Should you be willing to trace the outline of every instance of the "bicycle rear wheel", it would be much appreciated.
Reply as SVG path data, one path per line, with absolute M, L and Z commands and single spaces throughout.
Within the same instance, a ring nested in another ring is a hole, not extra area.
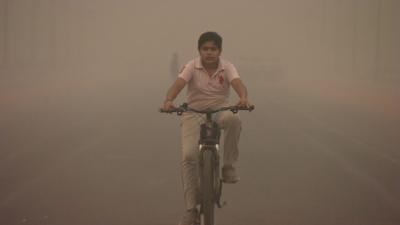
M 202 177 L 202 208 L 204 225 L 214 225 L 214 219 L 215 199 L 215 184 L 214 184 L 215 158 L 214 152 L 210 150 L 204 150 L 202 154 L 203 158 Z

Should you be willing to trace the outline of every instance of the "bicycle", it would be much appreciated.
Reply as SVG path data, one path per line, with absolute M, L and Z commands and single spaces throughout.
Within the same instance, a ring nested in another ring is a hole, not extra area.
M 227 111 L 229 110 L 236 114 L 240 110 L 244 110 L 253 111 L 254 106 L 247 108 L 235 106 L 222 107 L 215 110 L 206 109 L 208 110 L 197 110 L 189 107 L 187 103 L 185 103 L 180 106 L 171 110 L 164 110 L 160 109 L 160 112 L 167 113 L 172 113 L 176 112 L 179 116 L 186 112 L 193 112 L 201 114 L 206 114 L 206 121 L 200 125 L 199 152 L 200 150 L 199 159 L 199 174 L 200 172 L 199 180 L 201 196 L 200 211 L 198 221 L 205 225 L 214 225 L 214 215 L 215 205 L 221 208 L 227 203 L 221 204 L 222 188 L 223 181 L 220 177 L 220 162 L 219 151 L 220 129 L 217 124 L 212 118 L 212 114 L 223 111 Z

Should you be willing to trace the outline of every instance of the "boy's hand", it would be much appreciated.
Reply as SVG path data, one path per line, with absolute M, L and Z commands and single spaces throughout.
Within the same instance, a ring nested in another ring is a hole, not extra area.
M 166 101 L 165 101 L 162 107 L 162 108 L 164 111 L 168 111 L 173 109 L 176 108 L 173 104 L 173 102 L 169 100 L 168 100 Z
M 237 104 L 237 106 L 245 108 L 249 108 L 253 106 L 255 105 L 253 105 L 249 102 L 247 98 L 241 98 Z

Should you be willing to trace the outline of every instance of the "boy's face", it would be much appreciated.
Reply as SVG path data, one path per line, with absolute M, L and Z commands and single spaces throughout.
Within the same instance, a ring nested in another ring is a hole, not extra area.
M 217 45 L 212 41 L 207 41 L 209 42 L 205 42 L 204 44 L 200 46 L 199 52 L 201 59 L 204 64 L 213 64 L 218 62 L 220 54 L 221 54 L 221 49 L 219 49 Z

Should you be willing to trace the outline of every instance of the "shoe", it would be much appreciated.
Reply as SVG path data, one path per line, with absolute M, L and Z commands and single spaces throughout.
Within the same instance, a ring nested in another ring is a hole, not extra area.
M 235 168 L 231 165 L 224 165 L 222 169 L 222 181 L 225 183 L 237 183 L 240 179 L 236 172 Z
M 181 220 L 179 223 L 179 225 L 200 225 L 200 223 L 198 214 L 198 210 L 195 208 L 194 208 L 186 211 Z

